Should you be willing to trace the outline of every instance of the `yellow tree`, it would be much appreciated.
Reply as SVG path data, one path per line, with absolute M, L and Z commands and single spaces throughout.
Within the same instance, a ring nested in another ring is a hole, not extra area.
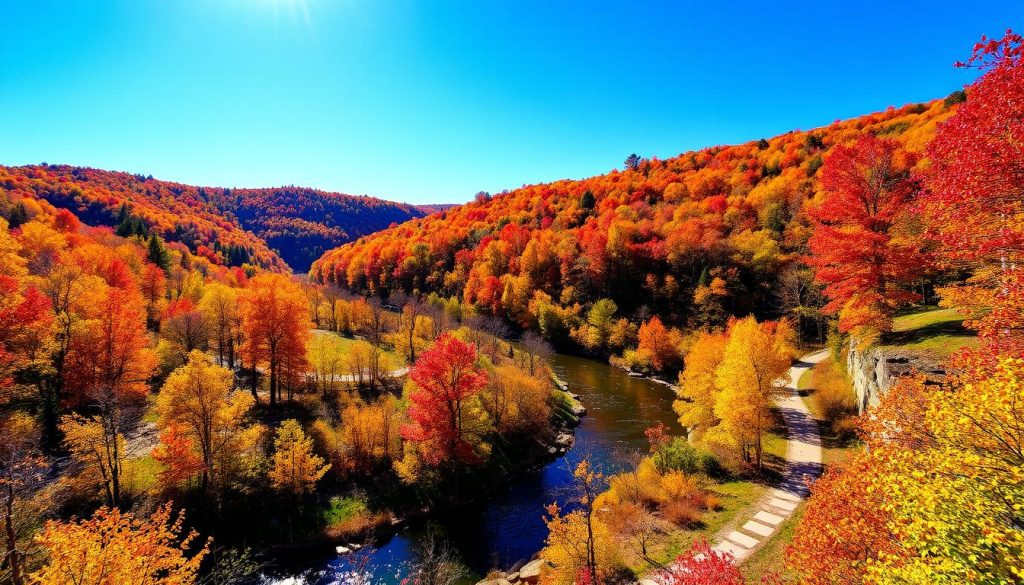
M 235 341 L 238 336 L 239 317 L 238 310 L 238 290 L 221 283 L 211 283 L 204 286 L 203 294 L 198 307 L 209 325 L 210 341 L 216 347 L 219 364 L 234 369 L 236 348 Z
M 674 402 L 673 407 L 679 416 L 680 424 L 688 429 L 692 439 L 699 440 L 707 430 L 715 426 L 719 421 L 714 412 L 715 403 L 719 392 L 716 383 L 716 373 L 722 360 L 727 340 L 725 333 L 701 333 L 695 341 L 686 356 L 684 370 L 680 373 L 678 394 L 680 399 Z
M 720 366 L 716 369 L 715 382 L 720 391 L 713 412 L 722 421 L 718 428 L 738 445 L 745 461 L 752 462 L 760 469 L 762 460 L 762 436 L 772 422 L 770 410 L 775 398 L 784 392 L 783 378 L 790 366 L 793 355 L 793 331 L 784 321 L 759 323 L 751 316 L 731 323 Z
M 103 419 L 99 417 L 85 417 L 75 414 L 62 417 L 61 430 L 65 434 L 64 442 L 71 456 L 84 470 L 77 480 L 87 482 L 93 486 L 98 485 L 102 486 L 108 505 L 114 507 L 119 506 L 121 474 L 126 457 L 124 436 L 116 428 L 109 432 L 105 432 Z
M 327 472 L 332 465 L 325 463 L 323 458 L 313 453 L 312 440 L 306 436 L 299 423 L 293 418 L 284 421 L 278 429 L 275 441 L 275 452 L 273 458 L 273 466 L 270 472 L 270 479 L 277 490 L 295 495 L 301 495 L 311 492 L 317 483 Z
M 213 363 L 213 359 L 200 351 L 192 351 L 187 363 L 173 372 L 166 381 L 157 399 L 157 408 L 162 441 L 166 438 L 180 439 L 187 437 L 202 459 L 201 485 L 204 490 L 224 480 L 221 473 L 225 467 L 236 466 L 253 447 L 262 430 L 256 425 L 246 427 L 242 419 L 254 404 L 254 398 L 242 392 L 232 390 L 232 371 Z
M 117 585 L 137 583 L 149 585 L 190 585 L 196 582 L 198 569 L 208 549 L 209 542 L 190 557 L 186 553 L 198 537 L 194 531 L 186 533 L 183 528 L 183 514 L 172 518 L 170 504 L 165 504 L 144 520 L 115 509 L 101 508 L 88 520 L 64 522 L 48 521 L 37 539 L 48 552 L 49 560 L 45 566 L 31 576 L 31 582 L 49 585 Z

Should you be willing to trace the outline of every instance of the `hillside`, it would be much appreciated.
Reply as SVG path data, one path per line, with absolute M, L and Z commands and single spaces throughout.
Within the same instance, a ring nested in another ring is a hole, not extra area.
M 653 313 L 674 324 L 694 326 L 721 324 L 728 314 L 777 315 L 807 301 L 814 292 L 809 272 L 793 262 L 805 254 L 811 226 L 806 213 L 820 191 L 818 172 L 832 148 L 868 132 L 898 142 L 901 153 L 922 151 L 937 127 L 965 97 L 959 91 L 945 100 L 905 106 L 842 121 L 811 131 L 798 131 L 734 146 L 716 146 L 665 160 L 627 159 L 627 168 L 591 178 L 527 186 L 397 226 L 328 252 L 312 266 L 312 277 L 357 291 L 381 294 L 416 290 L 458 297 L 484 311 L 505 317 L 523 327 L 537 327 L 553 342 L 577 341 L 595 318 L 626 317 L 637 323 Z M 615 305 L 602 304 L 597 316 L 590 311 L 600 299 L 610 299 Z
M 20 167 L 0 167 L 0 192 L 10 207 L 35 206 L 40 199 L 60 208 L 67 208 L 90 225 L 120 226 L 121 233 L 155 232 L 169 241 L 183 243 L 192 251 L 216 263 L 232 266 L 249 264 L 277 271 L 305 271 L 311 262 L 325 250 L 359 237 L 427 213 L 412 206 L 372 198 L 293 187 L 254 189 L 230 189 L 192 186 L 126 173 L 60 165 L 40 165 Z

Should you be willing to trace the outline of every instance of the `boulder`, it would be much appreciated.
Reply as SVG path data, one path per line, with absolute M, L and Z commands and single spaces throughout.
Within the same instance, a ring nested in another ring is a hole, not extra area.
M 351 551 L 350 547 L 340 545 L 336 547 L 336 553 L 339 555 L 349 554 Z
M 528 563 L 522 567 L 519 573 L 519 577 L 522 582 L 533 585 L 539 582 L 541 570 L 548 563 L 543 559 L 537 559 Z
M 527 559 L 519 559 L 510 567 L 509 572 L 518 574 L 521 568 L 527 563 Z
M 513 572 L 506 576 L 506 578 L 510 583 L 514 583 L 518 581 L 520 576 L 519 572 Z
M 512 585 L 509 581 L 503 577 L 499 577 L 493 579 L 485 580 L 478 582 L 477 585 Z
M 555 440 L 555 444 L 559 446 L 567 447 L 572 445 L 574 441 L 574 435 L 567 433 L 562 433 L 557 436 Z

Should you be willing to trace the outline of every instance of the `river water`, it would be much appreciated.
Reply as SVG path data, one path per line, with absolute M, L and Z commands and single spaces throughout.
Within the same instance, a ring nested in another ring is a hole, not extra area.
M 479 576 L 494 567 L 506 568 L 519 559 L 528 559 L 545 545 L 546 529 L 542 518 L 545 506 L 553 502 L 564 504 L 569 496 L 571 471 L 585 455 L 606 474 L 621 471 L 627 465 L 624 453 L 648 447 L 643 430 L 659 421 L 664 423 L 676 434 L 682 432 L 671 406 L 675 394 L 667 387 L 645 379 L 629 377 L 626 373 L 605 363 L 579 357 L 556 355 L 551 360 L 551 366 L 572 392 L 579 394 L 588 412 L 575 432 L 576 444 L 567 454 L 533 473 L 517 478 L 477 506 L 459 511 L 457 515 L 435 519 L 433 531 L 450 545 L 470 571 Z M 345 575 L 354 570 L 357 562 L 361 571 L 373 571 L 373 583 L 393 585 L 401 581 L 418 541 L 424 537 L 426 527 L 415 527 L 404 530 L 372 551 L 348 556 L 314 559 L 280 576 L 266 579 L 268 583 L 283 585 L 297 583 L 324 585 L 346 582 Z

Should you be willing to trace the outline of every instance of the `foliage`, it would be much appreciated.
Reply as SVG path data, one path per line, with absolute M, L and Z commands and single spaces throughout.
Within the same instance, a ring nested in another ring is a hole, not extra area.
M 417 445 L 422 459 L 430 465 L 437 466 L 446 463 L 472 463 L 480 461 L 481 439 L 488 429 L 487 421 L 480 414 L 478 395 L 487 383 L 486 375 L 476 366 L 477 354 L 475 346 L 464 342 L 449 334 L 443 334 L 432 347 L 421 355 L 409 375 L 415 385 L 409 393 L 409 423 L 402 428 L 402 435 Z
M 208 549 L 208 544 L 189 556 L 189 551 L 197 537 L 196 532 L 184 532 L 182 513 L 172 518 L 170 504 L 165 504 L 144 520 L 115 509 L 101 508 L 88 520 L 64 522 L 49 521 L 37 538 L 48 552 L 49 560 L 47 565 L 31 576 L 34 582 L 50 585 L 80 585 L 85 584 L 108 585 L 142 582 L 157 585 L 190 585 L 195 582 L 199 566 Z
M 313 453 L 312 446 L 312 439 L 307 438 L 299 423 L 293 419 L 287 419 L 279 426 L 274 443 L 275 447 L 272 467 L 270 471 L 270 480 L 276 489 L 294 495 L 300 495 L 312 492 L 317 482 L 330 470 L 331 464 L 324 464 L 324 459 Z

